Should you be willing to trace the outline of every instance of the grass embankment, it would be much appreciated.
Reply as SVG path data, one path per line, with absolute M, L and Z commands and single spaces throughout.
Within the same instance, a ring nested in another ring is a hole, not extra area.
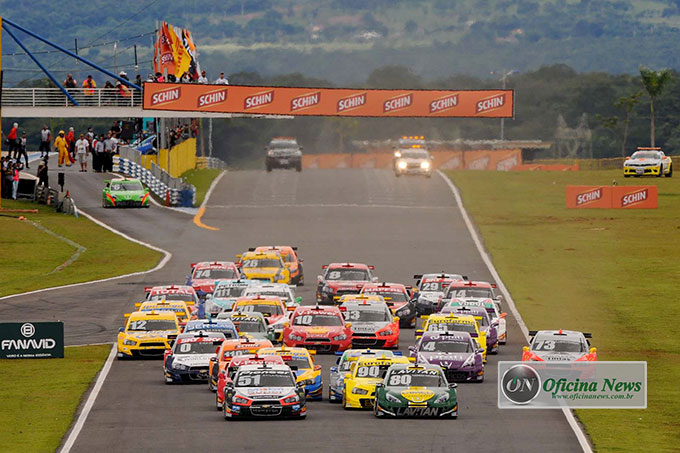
M 138 244 L 129 241 L 93 223 L 84 217 L 77 218 L 56 212 L 50 207 L 26 202 L 3 200 L 2 205 L 4 209 L 39 209 L 39 214 L 22 214 L 28 219 L 41 225 L 51 231 L 87 248 L 74 262 L 60 270 L 56 270 L 71 258 L 78 248 L 37 228 L 30 223 L 6 216 L 20 214 L 6 214 L 0 217 L 0 248 L 3 257 L 0 266 L 0 296 L 44 288 L 99 279 L 148 269 L 153 267 L 161 259 L 161 254 Z
M 2 372 L 2 382 L 0 392 L 0 452 L 39 452 L 55 451 L 70 426 L 83 394 L 89 387 L 91 382 L 103 365 L 111 349 L 110 345 L 99 345 L 82 347 L 65 347 L 65 359 L 10 359 L 0 360 L 0 368 Z
M 674 451 L 680 443 L 677 416 L 680 412 L 680 358 L 677 322 L 680 311 L 677 296 L 680 280 L 680 179 L 624 179 L 620 170 L 573 172 L 448 172 L 461 190 L 465 205 L 481 232 L 495 265 L 511 293 L 526 324 L 532 330 L 562 328 L 592 332 L 599 360 L 639 360 L 648 362 L 648 408 L 644 410 L 577 410 L 598 451 Z M 610 185 L 613 179 L 624 185 L 659 185 L 659 208 L 655 210 L 569 210 L 565 208 L 565 185 Z
M 197 207 L 201 205 L 212 182 L 223 170 L 206 168 L 207 169 L 195 169 L 184 172 L 181 176 L 186 182 L 195 186 L 196 190 L 196 197 L 195 206 Z

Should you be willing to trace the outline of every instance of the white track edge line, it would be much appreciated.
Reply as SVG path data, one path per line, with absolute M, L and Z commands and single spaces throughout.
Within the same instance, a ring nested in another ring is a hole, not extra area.
M 226 172 L 226 170 L 222 170 L 220 174 L 214 179 L 209 187 L 199 208 L 204 208 L 207 204 L 208 200 L 210 197 L 214 189 Z
M 463 201 L 457 188 L 449 178 L 442 172 L 438 169 L 437 172 L 446 183 L 454 195 L 460 212 L 465 222 L 467 228 L 483 261 L 487 267 L 507 302 L 513 315 L 524 335 L 527 342 L 529 342 L 529 331 L 514 303 L 514 301 L 499 275 L 492 262 L 490 257 L 486 251 L 476 230 L 463 204 Z M 577 422 L 573 413 L 570 409 L 562 407 L 562 410 L 569 425 L 573 431 L 583 451 L 587 453 L 592 453 L 592 448 L 585 434 Z
M 100 226 L 130 241 L 144 246 L 158 252 L 162 253 L 164 256 L 158 264 L 152 269 L 101 279 L 52 287 L 46 288 L 20 293 L 0 297 L 0 301 L 21 296 L 29 295 L 58 289 L 62 289 L 75 287 L 121 279 L 133 276 L 142 275 L 154 272 L 163 268 L 172 257 L 172 253 L 148 243 L 135 239 L 95 218 L 81 209 L 80 213 L 91 221 Z
M 117 345 L 113 344 L 109 355 L 104 365 L 100 371 L 93 387 L 78 417 L 63 446 L 60 451 L 62 453 L 69 453 L 75 442 L 94 404 L 97 397 L 110 370 L 117 351 Z

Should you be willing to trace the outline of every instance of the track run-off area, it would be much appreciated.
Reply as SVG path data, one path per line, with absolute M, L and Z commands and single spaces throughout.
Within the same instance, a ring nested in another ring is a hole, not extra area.
M 413 275 L 441 271 L 464 274 L 475 280 L 496 281 L 475 242 L 452 189 L 442 176 L 396 178 L 390 170 L 341 169 L 302 171 L 229 171 L 218 181 L 204 205 L 199 226 L 191 215 L 155 206 L 141 210 L 109 210 L 101 208 L 101 186 L 108 175 L 67 171 L 67 185 L 79 208 L 100 221 L 136 239 L 167 251 L 172 255 L 163 269 L 130 277 L 14 297 L 0 304 L 0 318 L 6 320 L 64 320 L 67 345 L 115 342 L 118 328 L 124 325 L 123 313 L 128 313 L 145 297 L 144 286 L 185 283 L 190 263 L 207 260 L 235 260 L 235 255 L 257 245 L 282 244 L 297 246 L 304 263 L 306 286 L 296 289 L 306 305 L 314 304 L 316 276 L 324 263 L 343 261 L 372 263 L 380 281 L 414 284 Z M 457 420 L 417 419 L 379 420 L 369 411 L 347 411 L 327 401 L 328 370 L 336 361 L 335 355 L 317 355 L 315 361 L 323 367 L 324 401 L 308 403 L 308 418 L 303 421 L 268 420 L 227 422 L 215 408 L 214 396 L 205 385 L 165 385 L 161 360 L 113 361 L 70 451 L 89 452 L 104 448 L 119 451 L 173 451 L 186 448 L 196 451 L 257 451 L 272 449 L 282 452 L 309 450 L 332 451 L 447 451 L 470 448 L 488 451 L 582 451 L 577 432 L 561 410 L 501 410 L 497 408 L 497 361 L 519 359 L 526 339 L 506 300 L 502 309 L 508 312 L 508 344 L 501 346 L 499 355 L 489 355 L 483 384 L 458 384 L 459 416 Z M 414 329 L 401 329 L 400 351 L 414 344 Z

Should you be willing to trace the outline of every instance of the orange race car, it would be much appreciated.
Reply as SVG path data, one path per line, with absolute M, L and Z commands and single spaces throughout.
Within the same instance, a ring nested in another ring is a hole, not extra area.
M 219 377 L 219 372 L 226 369 L 231 361 L 232 357 L 250 354 L 255 354 L 260 349 L 264 347 L 274 347 L 270 340 L 249 339 L 241 338 L 242 339 L 225 340 L 222 344 L 216 351 L 216 356 L 210 359 L 209 370 L 208 388 L 215 393 L 217 388 Z
M 283 260 L 286 267 L 290 272 L 291 285 L 304 286 L 303 260 L 297 255 L 297 247 L 293 246 L 259 246 L 254 248 L 249 248 L 249 251 L 260 252 L 258 253 L 274 251 L 279 253 Z

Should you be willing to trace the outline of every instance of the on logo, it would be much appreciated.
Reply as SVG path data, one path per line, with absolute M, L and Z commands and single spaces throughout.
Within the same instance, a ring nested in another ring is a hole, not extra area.
M 522 405 L 530 403 L 538 394 L 540 390 L 541 383 L 539 375 L 532 367 L 522 364 L 518 364 L 507 370 L 503 375 L 501 382 L 501 388 L 504 396 L 510 401 L 516 404 Z
M 26 323 L 21 326 L 20 331 L 23 336 L 27 338 L 28 338 L 32 337 L 35 333 L 35 328 L 33 324 L 29 323 Z

